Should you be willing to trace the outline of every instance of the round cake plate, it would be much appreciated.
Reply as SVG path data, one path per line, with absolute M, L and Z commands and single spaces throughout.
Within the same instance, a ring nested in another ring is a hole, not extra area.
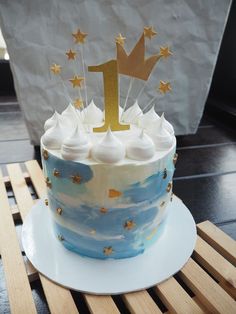
M 38 201 L 27 216 L 23 225 L 22 232 L 22 241 L 23 247 L 27 256 L 35 268 L 41 273 L 53 281 L 68 288 L 88 293 L 97 294 L 118 294 L 145 289 L 155 285 L 167 279 L 179 271 L 187 261 L 191 255 L 195 245 L 196 239 L 196 225 L 190 212 L 180 199 L 174 196 L 172 201 L 168 206 L 169 213 L 166 219 L 164 230 L 159 239 L 148 249 L 142 254 L 135 257 L 123 259 L 112 259 L 102 260 L 83 257 L 68 250 L 60 243 L 54 234 L 48 208 L 42 200 Z

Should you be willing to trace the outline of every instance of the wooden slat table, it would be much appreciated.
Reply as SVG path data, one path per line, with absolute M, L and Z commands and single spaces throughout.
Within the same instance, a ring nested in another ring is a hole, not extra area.
M 210 222 L 206 221 L 197 225 L 198 235 L 196 246 L 192 256 L 178 274 L 166 281 L 150 289 L 118 296 L 100 296 L 77 293 L 76 298 L 72 296 L 70 291 L 52 282 L 37 272 L 26 257 L 22 254 L 19 243 L 14 222 L 17 218 L 23 221 L 32 206 L 38 198 L 44 197 L 46 189 L 43 174 L 37 162 L 33 160 L 25 163 L 26 171 L 22 171 L 22 165 L 16 164 L 7 165 L 8 176 L 3 176 L 0 171 L 0 252 L 3 266 L 11 313 L 36 313 L 36 308 L 33 298 L 30 282 L 40 279 L 50 313 L 83 313 L 86 306 L 87 312 L 104 314 L 109 313 L 161 313 L 165 312 L 184 313 L 236 313 L 236 242 Z M 9 190 L 13 190 L 16 205 L 10 206 L 7 194 Z M 32 187 L 37 195 L 33 200 Z

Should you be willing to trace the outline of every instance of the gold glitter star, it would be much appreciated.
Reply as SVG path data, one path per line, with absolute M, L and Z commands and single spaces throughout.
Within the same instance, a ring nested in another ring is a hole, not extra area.
M 48 206 L 49 202 L 48 203 L 48 199 L 45 199 L 45 205 Z
M 53 187 L 52 186 L 52 184 L 48 177 L 47 177 L 45 181 L 46 182 L 46 186 L 49 188 Z
M 170 82 L 168 82 L 160 81 L 160 84 L 158 88 L 159 90 L 162 94 L 166 94 L 167 92 L 172 90 Z
M 157 32 L 153 29 L 152 25 L 151 27 L 144 27 L 144 36 L 150 39 L 152 39 L 153 36 L 157 35 Z
M 121 44 L 119 45 L 124 46 L 124 41 L 125 43 L 126 38 L 121 35 L 121 32 L 115 39 L 116 43 Z
M 136 225 L 133 220 L 127 220 L 124 225 L 124 228 L 128 230 L 129 230 L 133 229 Z
M 83 107 L 83 100 L 79 98 L 77 100 L 76 98 L 74 102 L 73 103 L 75 108 L 79 109 Z
M 166 179 L 167 177 L 167 169 L 165 168 L 163 172 L 163 179 Z
M 81 32 L 79 28 L 76 33 L 72 33 L 73 38 L 74 36 L 75 42 L 75 43 L 79 43 L 81 44 L 85 43 L 85 38 L 86 38 L 88 34 L 86 33 Z
M 53 170 L 53 175 L 56 177 L 60 177 L 60 172 L 56 169 Z
M 59 235 L 57 236 L 59 241 L 64 241 L 64 237 L 61 235 Z
M 62 208 L 58 207 L 56 210 L 57 214 L 60 215 L 61 215 L 63 211 Z
M 49 157 L 48 151 L 44 149 L 43 149 L 42 153 L 44 160 L 47 160 Z
M 170 50 L 169 47 L 162 47 L 161 45 L 160 50 L 160 55 L 164 57 L 165 58 L 166 58 L 172 55 L 173 54 Z
M 108 256 L 112 254 L 114 252 L 111 246 L 107 247 L 104 247 L 103 252 L 106 256 Z
M 77 53 L 71 49 L 70 50 L 66 52 L 66 53 L 68 60 L 75 60 Z
M 72 175 L 71 178 L 72 178 L 72 182 L 78 184 L 80 184 L 82 179 L 83 178 L 78 175 Z
M 122 195 L 122 192 L 119 191 L 114 189 L 109 189 L 109 190 L 108 194 L 109 198 L 113 198 L 118 197 Z
M 52 72 L 56 75 L 61 73 L 61 66 L 55 63 L 50 67 L 51 72 Z
M 84 80 L 84 78 L 76 75 L 71 79 L 68 80 L 72 83 L 74 89 L 76 87 L 81 87 L 81 85 Z
M 101 207 L 100 210 L 100 212 L 104 214 L 108 212 L 108 209 L 104 207 Z
M 172 182 L 169 182 L 167 186 L 166 191 L 169 193 L 171 190 L 172 186 Z
M 176 153 L 175 153 L 173 159 L 173 163 L 175 166 L 178 158 L 178 154 Z

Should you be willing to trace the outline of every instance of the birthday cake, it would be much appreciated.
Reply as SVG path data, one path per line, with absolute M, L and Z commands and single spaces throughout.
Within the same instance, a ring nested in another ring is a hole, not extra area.
M 127 98 L 123 108 L 119 107 L 118 90 L 118 73 L 146 80 L 155 64 L 161 57 L 166 57 L 171 54 L 168 48 L 162 47 L 160 53 L 145 60 L 144 55 L 144 38 L 155 34 L 153 29 L 149 27 L 145 30 L 129 57 L 124 51 L 123 44 L 124 37 L 120 35 L 116 39 L 117 51 L 117 60 L 112 60 L 103 65 L 89 67 L 89 71 L 98 72 L 102 69 L 104 77 L 104 112 L 91 101 L 89 105 L 84 106 L 82 100 L 78 99 L 70 104 L 61 114 L 55 112 L 52 117 L 45 122 L 45 132 L 41 139 L 41 147 L 43 167 L 47 189 L 47 196 L 46 204 L 49 208 L 53 227 L 57 238 L 66 248 L 83 256 L 101 259 L 112 258 L 118 259 L 132 257 L 142 253 L 158 239 L 164 230 L 166 217 L 168 213 L 168 205 L 172 198 L 172 179 L 177 157 L 176 152 L 176 141 L 172 125 L 165 118 L 163 113 L 160 117 L 156 112 L 154 106 L 144 114 L 137 101 L 126 110 Z M 84 77 L 75 76 L 70 80 L 74 87 L 80 88 Z M 79 30 L 73 35 L 78 43 L 83 43 L 86 35 Z M 160 81 L 159 91 L 165 93 L 171 89 L 170 84 Z M 51 69 L 54 74 L 60 74 L 60 65 L 54 64 Z M 134 67 L 137 57 L 141 54 L 138 63 L 142 66 Z M 70 49 L 70 56 L 75 57 L 75 53 Z M 108 74 L 109 81 L 105 80 Z

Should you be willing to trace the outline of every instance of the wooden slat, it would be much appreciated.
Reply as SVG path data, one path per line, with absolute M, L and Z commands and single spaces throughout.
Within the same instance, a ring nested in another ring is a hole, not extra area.
M 23 256 L 25 266 L 29 281 L 32 282 L 38 279 L 39 277 L 39 275 L 37 271 L 25 255 L 24 258 Z
M 125 303 L 131 313 L 142 314 L 147 314 L 162 313 L 160 309 L 158 308 L 156 304 L 146 290 L 142 290 L 144 291 L 141 291 L 130 293 L 125 294 L 122 296 Z
M 31 180 L 38 195 L 41 198 L 45 197 L 46 193 L 46 186 L 44 177 L 41 169 L 38 164 L 34 159 L 33 161 L 29 161 L 25 163 L 27 169 L 30 176 Z M 114 310 L 115 312 L 114 302 L 110 296 L 96 296 L 86 295 L 85 299 L 91 311 L 95 311 L 98 309 L 103 309 L 105 304 L 106 306 L 107 313 L 113 313 Z
M 29 282 L 24 264 L 21 253 L 11 212 L 6 191 L 1 172 L 0 173 L 0 193 L 1 197 L 0 216 L 0 244 L 1 256 L 4 269 L 6 283 L 11 311 L 11 313 L 36 313 L 36 309 L 35 307 Z
M 236 266 L 236 241 L 231 238 L 221 230 L 209 221 L 205 221 L 197 225 L 198 234 L 216 250 L 228 260 L 235 266 Z
M 43 287 L 44 291 L 51 313 L 78 313 L 76 306 L 69 290 L 55 284 L 40 274 L 39 276 Z M 24 220 L 26 215 L 34 204 L 33 200 L 26 184 L 25 179 L 20 168 L 19 164 L 11 164 L 7 166 L 7 167 L 13 191 L 21 214 L 22 220 Z
M 177 313 L 205 313 L 187 293 L 173 277 L 172 277 L 155 287 L 156 292 L 159 297 L 168 309 L 170 312 Z
M 190 258 L 183 268 L 182 268 L 178 274 L 191 290 L 192 290 L 202 304 L 203 303 L 212 313 L 221 313 L 228 314 L 236 313 L 236 304 L 234 300 L 211 278 L 201 267 Z
M 231 291 L 231 296 L 236 297 L 236 268 L 221 255 L 215 250 L 206 242 L 198 236 L 197 241 L 194 252 L 194 257 L 196 261 L 200 264 L 206 269 L 207 269 L 210 274 L 219 281 L 226 284 L 226 285 Z
M 84 294 L 84 297 L 87 304 L 91 313 L 94 314 L 113 314 L 120 313 L 113 300 L 110 296 L 100 296 L 96 295 Z
M 9 176 L 4 176 L 3 179 L 4 183 L 6 187 L 10 186 L 10 180 Z M 26 172 L 24 172 L 23 175 L 27 183 L 28 181 L 29 183 L 30 179 L 29 174 Z

